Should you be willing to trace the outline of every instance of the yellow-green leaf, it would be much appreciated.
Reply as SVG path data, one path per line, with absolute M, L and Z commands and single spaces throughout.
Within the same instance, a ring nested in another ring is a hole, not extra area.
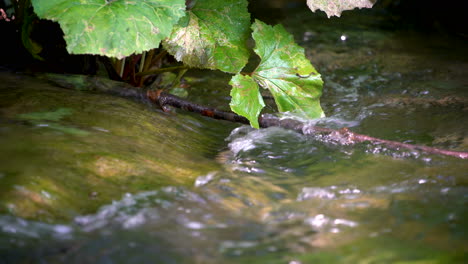
M 253 79 L 262 87 L 270 90 L 274 98 L 280 112 L 291 112 L 305 118 L 312 119 L 323 117 L 324 115 L 319 99 L 322 93 L 323 82 L 320 75 L 305 56 L 304 49 L 295 43 L 292 35 L 287 32 L 280 24 L 273 27 L 257 20 L 252 26 L 253 32 L 253 37 L 256 43 L 254 51 L 260 56 L 261 61 L 259 65 L 252 75 Z
M 251 126 L 255 128 L 259 128 L 258 117 L 262 109 L 265 105 L 257 84 L 250 76 L 246 76 L 238 74 L 231 79 L 230 84 L 233 87 L 230 94 L 232 99 L 230 105 L 231 109 L 236 113 L 245 117 L 250 121 Z
M 246 65 L 249 55 L 246 44 L 246 42 L 249 36 L 250 16 L 247 9 L 247 0 L 197 0 L 191 9 L 187 11 L 188 15 L 179 21 L 173 32 L 169 38 L 163 42 L 164 47 L 178 60 L 191 67 L 210 69 L 216 69 L 231 73 L 238 73 Z

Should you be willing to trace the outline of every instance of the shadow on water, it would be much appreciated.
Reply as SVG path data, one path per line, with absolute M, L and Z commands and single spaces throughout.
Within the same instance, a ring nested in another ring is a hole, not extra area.
M 418 153 L 388 150 L 380 146 L 366 144 L 343 146 L 323 138 L 301 135 L 278 128 L 256 130 L 179 112 L 175 115 L 169 115 L 134 102 L 102 95 L 65 91 L 23 76 L 3 76 L 8 87 L 1 89 L 1 168 L 0 263 L 346 263 L 466 263 L 467 241 L 467 161 Z M 382 29 L 378 23 L 386 23 L 381 16 L 369 13 L 324 21 L 303 10 L 284 18 L 284 25 L 306 49 L 306 54 L 322 73 L 325 83 L 322 104 L 328 117 L 313 123 L 334 128 L 348 127 L 357 132 L 383 138 L 458 150 L 468 150 L 467 88 L 468 84 L 466 49 L 459 41 L 406 30 Z M 208 92 L 217 104 L 228 100 L 226 91 L 218 89 L 227 77 L 216 73 L 205 76 L 196 72 L 191 80 L 193 100 Z

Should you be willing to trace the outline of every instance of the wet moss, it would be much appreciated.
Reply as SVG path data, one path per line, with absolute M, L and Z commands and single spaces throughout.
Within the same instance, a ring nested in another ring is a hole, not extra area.
M 206 157 L 210 151 L 209 137 L 201 133 L 203 126 L 189 128 L 193 131 L 181 130 L 179 122 L 174 122 L 173 118 L 137 102 L 111 96 L 61 89 L 29 77 L 0 74 L 1 81 L 7 84 L 0 89 L 1 120 L 3 124 L 0 130 L 0 144 L 2 148 L 0 155 L 0 213 L 6 213 L 30 219 L 36 219 L 50 222 L 69 219 L 78 214 L 85 214 L 95 211 L 98 207 L 119 197 L 124 193 L 157 188 L 169 185 L 192 185 L 195 178 L 217 168 L 217 164 Z

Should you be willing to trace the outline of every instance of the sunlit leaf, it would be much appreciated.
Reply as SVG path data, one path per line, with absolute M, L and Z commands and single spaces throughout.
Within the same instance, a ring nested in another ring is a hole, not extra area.
M 250 121 L 252 127 L 259 128 L 258 117 L 262 109 L 265 105 L 257 84 L 250 76 L 246 76 L 238 74 L 231 79 L 230 84 L 233 87 L 231 91 L 231 101 L 230 106 L 232 110 L 236 113 L 245 117 Z
M 163 42 L 165 48 L 178 60 L 192 67 L 212 69 L 217 69 L 231 73 L 237 73 L 244 67 L 249 57 L 249 53 L 246 47 L 246 41 L 249 35 L 250 17 L 247 8 L 247 0 L 227 0 L 223 1 L 215 0 L 197 0 L 188 12 L 187 16 L 180 20 L 178 24 L 169 38 Z
M 375 2 L 375 0 L 307 0 L 307 4 L 312 11 L 320 10 L 325 11 L 328 17 L 335 16 L 340 16 L 343 11 L 347 10 L 351 10 L 355 8 L 371 8 Z
M 256 43 L 254 51 L 260 56 L 261 60 L 259 65 L 252 75 L 253 79 L 261 86 L 270 90 L 274 98 L 280 112 L 291 112 L 310 119 L 319 118 L 324 116 L 319 99 L 322 93 L 323 82 L 320 75 L 305 56 L 304 49 L 297 45 L 294 41 L 293 36 L 288 33 L 281 25 L 269 26 L 258 20 L 252 25 L 253 33 L 253 37 Z
M 32 0 L 33 7 L 39 17 L 52 20 L 58 22 L 64 32 L 68 52 L 76 54 L 96 54 L 120 58 L 128 56 L 134 53 L 141 53 L 147 50 L 158 47 L 161 40 L 169 36 L 175 23 L 185 15 L 185 0 L 179 0 L 61 0 Z

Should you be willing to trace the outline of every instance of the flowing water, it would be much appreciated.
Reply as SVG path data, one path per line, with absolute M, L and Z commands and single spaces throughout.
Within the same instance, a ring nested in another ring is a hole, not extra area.
M 181 112 L 166 114 L 146 104 L 100 94 L 69 91 L 21 74 L 2 73 L 0 132 L 0 263 L 352 263 L 467 263 L 467 243 L 468 161 L 454 158 L 401 150 L 397 151 L 370 144 L 342 145 L 328 138 L 301 135 L 281 128 L 254 129 Z M 356 132 L 382 138 L 455 150 L 468 150 L 468 85 L 466 48 L 457 39 L 408 31 L 382 30 L 377 22 L 363 23 L 358 20 L 301 21 L 308 16 L 301 13 L 284 21 L 286 27 L 306 49 L 306 53 L 322 74 L 325 82 L 322 104 L 327 116 L 313 124 L 334 128 L 347 127 Z M 189 99 L 219 107 L 228 106 L 228 76 L 217 73 L 196 72 L 188 79 L 191 86 Z M 375 21 L 366 16 L 362 21 Z

